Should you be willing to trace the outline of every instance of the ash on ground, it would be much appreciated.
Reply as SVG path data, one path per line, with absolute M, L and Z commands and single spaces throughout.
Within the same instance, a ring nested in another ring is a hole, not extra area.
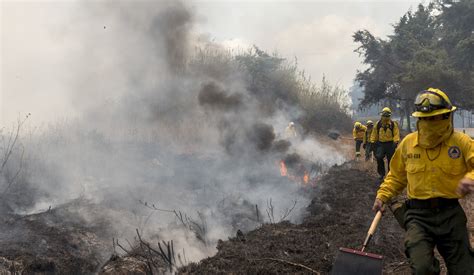
M 92 273 L 115 274 L 150 274 L 150 268 L 156 273 L 167 272 L 169 266 L 173 272 L 184 274 L 214 274 L 243 273 L 248 274 L 307 273 L 311 270 L 324 274 L 329 273 L 336 256 L 339 247 L 360 248 L 374 215 L 371 207 L 378 184 L 376 176 L 349 163 L 342 166 L 334 167 L 322 178 L 314 188 L 308 189 L 313 199 L 307 209 L 307 215 L 301 224 L 293 224 L 287 221 L 270 224 L 262 224 L 256 229 L 248 232 L 243 228 L 237 231 L 235 236 L 223 241 L 218 241 L 216 255 L 195 263 L 186 262 L 183 253 L 176 251 L 171 266 L 157 253 L 148 252 L 147 242 L 135 244 L 135 250 L 120 254 L 115 251 L 111 241 L 105 233 L 108 225 L 106 220 L 92 224 L 81 222 L 81 216 L 74 214 L 79 204 L 85 203 L 79 201 L 35 215 L 3 217 L 0 239 L 0 273 L 5 274 L 23 273 L 62 274 L 88 274 Z M 408 266 L 403 251 L 403 232 L 389 211 L 383 217 L 372 243 L 367 250 L 384 256 L 384 270 L 389 273 L 406 272 Z M 246 201 L 241 208 L 242 216 L 252 216 L 253 206 Z M 235 207 L 231 201 L 222 201 L 222 208 Z M 87 211 L 101 211 L 90 205 Z M 157 245 L 149 242 L 150 248 L 158 250 Z M 16 234 L 16 238 L 11 238 L 8 234 Z M 163 249 L 166 256 L 166 247 L 163 241 Z M 18 239 L 18 234 L 24 237 Z M 151 259 L 147 255 L 156 257 Z

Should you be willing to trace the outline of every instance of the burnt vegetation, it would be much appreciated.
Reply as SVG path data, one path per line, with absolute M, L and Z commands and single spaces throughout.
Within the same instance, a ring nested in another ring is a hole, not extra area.
M 225 274 L 237 271 L 246 274 L 291 274 L 298 273 L 329 274 L 339 247 L 345 247 L 360 249 L 371 221 L 374 216 L 370 206 L 377 187 L 377 180 L 375 176 L 349 163 L 339 167 L 334 167 L 319 181 L 317 186 L 311 190 L 313 198 L 307 209 L 308 213 L 302 224 L 294 224 L 281 220 L 264 224 L 260 227 L 245 234 L 239 232 L 234 236 L 225 241 L 219 241 L 217 245 L 218 253 L 214 256 L 203 260 L 199 263 L 192 263 L 177 270 L 181 274 Z M 368 251 L 379 254 L 384 256 L 384 269 L 387 274 L 405 274 L 409 270 L 408 263 L 404 256 L 402 239 L 403 231 L 390 212 L 383 216 L 380 226 Z M 269 200 L 267 213 L 271 213 L 273 204 Z

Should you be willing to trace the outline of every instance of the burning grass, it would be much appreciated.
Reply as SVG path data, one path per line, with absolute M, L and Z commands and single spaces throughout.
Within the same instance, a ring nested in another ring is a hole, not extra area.
M 367 230 L 374 215 L 370 209 L 377 185 L 377 178 L 360 169 L 353 169 L 351 164 L 333 168 L 318 183 L 315 188 L 309 189 L 314 198 L 308 208 L 309 214 L 302 224 L 292 224 L 288 222 L 282 222 L 274 224 L 266 224 L 246 234 L 239 234 L 226 241 L 219 242 L 217 254 L 198 263 L 184 267 L 179 270 L 181 274 L 222 274 L 235 272 L 249 274 L 259 274 L 263 273 L 278 274 L 309 272 L 323 274 L 328 274 L 333 263 L 339 247 L 358 247 L 362 244 Z M 374 243 L 367 250 L 385 256 L 385 270 L 389 272 L 407 265 L 403 251 L 402 241 L 403 232 L 389 212 L 384 216 L 374 239 Z

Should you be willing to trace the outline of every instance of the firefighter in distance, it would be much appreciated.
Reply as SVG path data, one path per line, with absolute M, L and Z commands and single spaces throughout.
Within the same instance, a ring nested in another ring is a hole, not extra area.
M 355 122 L 353 129 L 353 137 L 355 141 L 355 156 L 357 160 L 361 155 L 360 150 L 360 149 L 363 142 L 364 138 L 367 128 L 359 122 Z
M 387 167 L 389 171 L 389 167 L 390 161 L 394 153 L 396 147 L 400 140 L 400 137 L 398 123 L 392 120 L 391 121 L 392 112 L 390 108 L 384 107 L 381 113 L 381 118 L 374 126 L 374 128 L 371 133 L 370 139 L 371 147 L 374 151 L 377 162 L 377 172 L 382 180 L 385 176 L 386 172 L 385 165 L 385 158 L 387 161 Z

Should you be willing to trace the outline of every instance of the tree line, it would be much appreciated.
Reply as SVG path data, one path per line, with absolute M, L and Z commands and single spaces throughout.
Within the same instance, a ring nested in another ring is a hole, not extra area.
M 418 92 L 429 87 L 435 87 L 447 92 L 454 105 L 463 110 L 474 110 L 474 104 L 474 0 L 436 0 L 425 6 L 420 4 L 415 10 L 406 12 L 393 27 L 393 33 L 385 39 L 378 38 L 367 30 L 360 30 L 354 33 L 353 40 L 360 45 L 355 51 L 363 58 L 363 63 L 368 65 L 367 69 L 357 72 L 356 81 L 364 90 L 364 96 L 360 103 L 362 108 L 384 101 L 399 112 L 401 117 L 406 117 L 408 131 L 411 131 L 410 122 L 414 99 Z

